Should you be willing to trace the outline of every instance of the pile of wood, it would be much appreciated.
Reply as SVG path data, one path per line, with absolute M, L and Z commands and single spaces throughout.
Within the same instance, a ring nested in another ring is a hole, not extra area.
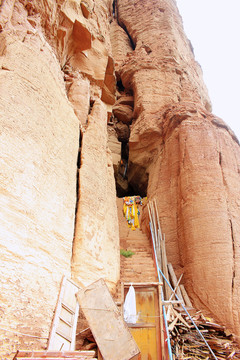
M 223 326 L 216 324 L 213 320 L 206 317 L 199 311 L 194 309 L 185 289 L 180 283 L 183 275 L 182 274 L 178 280 L 171 264 L 168 264 L 168 274 L 170 283 L 174 290 L 169 300 L 165 302 L 168 325 L 168 329 L 170 336 L 173 355 L 173 360 L 177 359 L 181 360 L 188 359 L 214 359 L 204 341 L 199 334 L 192 321 L 192 319 L 212 350 L 218 360 L 227 359 L 240 359 L 240 350 L 235 343 L 231 334 Z M 173 300 L 176 293 L 178 300 Z M 187 311 L 191 317 L 188 316 Z
M 175 317 L 179 313 L 181 317 L 175 322 L 174 326 L 170 326 L 174 322 L 169 323 L 170 331 L 171 344 L 173 355 L 173 359 L 185 360 L 190 359 L 213 359 L 212 355 L 189 318 L 186 314 L 180 312 L 175 309 Z M 213 323 L 211 319 L 205 318 L 201 312 L 197 312 L 192 317 L 198 328 L 213 351 L 218 360 L 231 359 L 240 359 L 240 351 L 233 339 L 231 334 L 220 325 Z
M 201 312 L 195 310 L 187 293 L 184 286 L 180 284 L 183 274 L 177 279 L 173 267 L 167 260 L 165 245 L 165 237 L 161 230 L 157 206 L 155 199 L 154 201 L 149 201 L 148 206 L 152 239 L 156 255 L 156 260 L 159 270 L 159 274 L 160 280 L 164 282 L 163 295 L 166 312 L 166 317 L 168 325 L 168 329 L 173 355 L 173 359 L 185 360 L 189 359 L 216 359 L 220 360 L 227 359 L 240 359 L 240 350 L 235 343 L 231 334 L 222 326 L 217 324 L 210 319 L 205 317 Z M 198 331 L 199 330 L 203 336 L 202 338 Z M 193 320 L 198 329 L 194 326 Z M 172 290 L 168 284 L 171 284 Z M 209 348 L 205 342 L 208 342 Z M 214 354 L 211 354 L 211 349 Z

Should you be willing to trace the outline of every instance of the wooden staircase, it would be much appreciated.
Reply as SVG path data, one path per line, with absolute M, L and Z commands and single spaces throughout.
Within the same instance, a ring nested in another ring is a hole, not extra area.
M 129 228 L 126 220 L 123 215 L 123 201 L 121 197 L 117 199 L 118 212 L 119 226 L 120 244 L 120 248 L 126 250 L 130 250 L 134 252 L 134 256 L 127 258 L 121 255 L 120 262 L 120 282 L 131 283 L 143 283 L 156 282 L 158 281 L 154 262 L 152 252 L 152 248 L 151 241 L 147 237 L 141 230 L 142 229 L 137 229 L 134 231 Z M 121 287 L 119 283 L 117 291 L 116 301 L 121 302 Z M 140 210 L 141 213 L 141 207 Z

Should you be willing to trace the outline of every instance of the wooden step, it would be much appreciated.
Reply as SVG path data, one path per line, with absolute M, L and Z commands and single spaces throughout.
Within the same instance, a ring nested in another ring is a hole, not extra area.
M 137 241 L 144 241 L 149 242 L 149 240 L 147 236 L 143 234 L 133 235 L 132 234 L 128 234 L 128 236 L 121 236 L 120 239 L 132 240 Z
M 134 252 L 135 250 L 135 254 L 140 253 L 138 254 L 143 254 L 145 253 L 147 255 L 152 255 L 151 249 L 145 246 L 134 246 L 130 244 L 126 246 L 121 246 L 120 245 L 121 249 L 128 250 L 130 250 Z
M 151 245 L 152 244 L 148 241 L 142 239 L 136 240 L 138 239 L 129 239 L 123 238 L 125 239 L 120 239 L 120 244 L 128 244 L 141 246 L 145 245 L 147 247 Z
M 123 257 L 121 258 L 121 262 L 128 264 L 128 263 L 135 264 L 133 263 L 147 265 L 152 265 L 154 264 L 153 260 L 151 256 L 144 256 L 136 254 L 131 257 L 127 258 L 128 257 Z

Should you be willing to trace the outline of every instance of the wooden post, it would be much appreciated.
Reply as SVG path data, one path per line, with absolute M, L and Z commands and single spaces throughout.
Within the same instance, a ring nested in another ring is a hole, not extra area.
M 123 319 L 124 317 L 124 282 L 121 282 L 121 313 Z
M 167 265 L 166 247 L 165 246 L 165 236 L 164 236 L 162 241 L 161 244 L 162 262 L 162 270 L 164 274 L 169 283 L 169 277 Z M 171 295 L 171 290 L 166 282 L 164 283 L 165 299 L 169 299 Z
M 180 290 L 181 288 L 182 295 L 184 299 L 184 301 L 187 307 L 193 307 L 190 299 L 185 289 L 184 285 L 180 285 Z
M 178 281 L 177 280 L 176 288 L 175 286 L 174 290 L 171 295 L 169 299 L 169 301 L 171 301 L 175 294 L 178 288 L 179 284 L 180 283 L 183 276 L 183 275 L 182 273 Z
M 150 201 L 150 207 L 152 214 L 152 218 L 153 222 L 152 224 L 154 232 L 155 238 L 156 242 L 157 240 L 157 232 L 156 221 L 155 212 L 153 207 L 153 203 L 154 202 Z
M 160 316 L 159 318 L 160 324 L 160 332 L 161 350 L 161 358 L 162 360 L 166 360 L 165 350 L 165 346 L 164 329 L 163 313 L 162 304 L 161 293 L 162 289 L 160 284 L 158 287 L 159 309 Z
M 177 287 L 177 283 L 178 283 L 177 278 L 174 271 L 173 267 L 171 263 L 167 264 L 167 265 L 169 272 L 169 273 L 171 277 L 172 283 L 175 289 L 176 287 L 178 288 L 176 289 L 176 293 L 179 299 L 180 300 L 184 302 L 181 292 L 180 288 L 178 287 Z
M 157 217 L 158 226 L 160 233 L 161 239 L 162 241 L 162 234 L 160 222 L 159 217 L 158 210 L 157 206 L 156 199 L 154 199 L 155 208 Z

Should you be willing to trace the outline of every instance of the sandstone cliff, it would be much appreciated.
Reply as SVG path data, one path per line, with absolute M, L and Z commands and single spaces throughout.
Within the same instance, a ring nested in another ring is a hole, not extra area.
M 119 248 L 116 200 L 112 162 L 107 143 L 107 118 L 115 99 L 115 78 L 111 50 L 109 30 L 109 20 L 111 13 L 111 1 L 63 1 L 43 1 L 6 0 L 1 2 L 0 13 L 0 54 L 1 170 L 1 292 L 1 328 L 0 353 L 6 356 L 21 348 L 42 349 L 46 347 L 61 280 L 63 274 L 71 276 L 80 284 L 87 284 L 103 276 L 112 288 L 119 278 Z M 101 134 L 96 142 L 96 135 L 101 128 Z M 75 221 L 76 225 L 76 236 L 74 241 Z
M 211 107 L 207 92 L 202 80 L 201 69 L 194 59 L 191 45 L 184 34 L 181 21 L 175 1 L 144 1 L 119 0 L 117 10 L 117 22 L 127 33 L 134 50 L 127 52 L 124 60 L 119 55 L 117 49 L 118 43 L 113 42 L 118 70 L 124 88 L 134 93 L 134 106 L 129 143 L 129 180 L 141 189 L 145 189 L 149 198 L 155 197 L 158 201 L 162 226 L 167 238 L 167 253 L 169 260 L 179 272 L 184 272 L 185 283 L 196 305 L 208 309 L 215 317 L 240 335 L 239 319 L 240 315 L 239 293 L 240 285 L 239 271 L 240 249 L 237 238 L 240 228 L 239 214 L 240 194 L 239 184 L 240 154 L 238 141 L 231 129 L 220 119 L 210 113 Z M 115 23 L 113 30 L 114 34 L 120 33 Z M 143 169 L 148 176 L 141 176 Z M 126 35 L 121 41 L 127 43 Z M 145 224 L 148 221 L 145 213 Z
M 122 194 L 134 191 L 157 199 L 162 227 L 166 235 L 168 257 L 177 271 L 184 272 L 185 285 L 196 306 L 206 309 L 239 336 L 240 249 L 237 240 L 240 229 L 240 189 L 239 185 L 240 157 L 238 140 L 225 123 L 211 113 L 211 105 L 202 77 L 201 68 L 195 61 L 191 44 L 184 34 L 181 19 L 174 0 L 58 0 L 2 0 L 0 4 L 0 103 L 1 125 L 0 139 L 1 155 L 1 236 L 0 240 L 1 268 L 1 304 L 0 355 L 8 356 L 19 348 L 42 349 L 46 347 L 62 275 L 66 274 L 78 283 L 86 285 L 103 276 L 112 290 L 119 279 L 119 243 L 114 172 L 117 179 L 117 187 Z M 120 156 L 128 167 L 128 177 L 118 176 Z M 146 212 L 143 216 L 143 227 L 147 228 L 148 219 Z M 18 333 L 36 336 L 25 336 Z

